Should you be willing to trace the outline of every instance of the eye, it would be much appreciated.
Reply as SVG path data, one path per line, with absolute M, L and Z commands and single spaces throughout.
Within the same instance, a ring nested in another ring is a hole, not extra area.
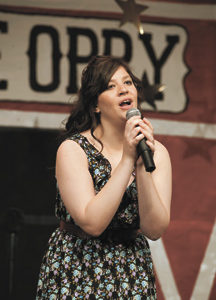
M 112 89 L 116 86 L 113 84 L 109 84 L 107 87 L 108 91 L 110 89 Z
M 132 80 L 126 80 L 125 83 L 127 85 L 132 85 L 133 84 Z

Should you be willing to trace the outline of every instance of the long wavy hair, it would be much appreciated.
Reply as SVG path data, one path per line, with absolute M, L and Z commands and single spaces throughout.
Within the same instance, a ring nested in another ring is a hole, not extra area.
M 94 56 L 90 61 L 87 66 L 83 69 L 81 80 L 81 87 L 79 91 L 77 100 L 74 104 L 70 115 L 66 123 L 64 135 L 65 138 L 71 137 L 70 136 L 75 133 L 79 133 L 90 129 L 92 137 L 101 143 L 94 135 L 95 128 L 100 124 L 100 113 L 95 112 L 98 101 L 98 96 L 107 89 L 110 80 L 113 75 L 120 66 L 124 67 L 127 72 L 130 76 L 137 90 L 138 94 L 138 104 L 143 96 L 142 88 L 141 81 L 134 75 L 126 62 L 119 58 L 111 56 Z

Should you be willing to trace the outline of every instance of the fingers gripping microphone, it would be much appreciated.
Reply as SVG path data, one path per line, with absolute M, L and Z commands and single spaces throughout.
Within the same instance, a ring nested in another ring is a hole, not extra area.
M 146 138 L 144 138 L 138 143 L 137 148 L 138 155 L 141 155 L 143 160 L 144 165 L 147 172 L 151 172 L 155 170 L 155 168 L 156 168 L 153 160 L 153 156 L 152 152 L 150 148 L 146 143 Z M 135 108 L 132 108 L 127 111 L 126 116 L 127 120 L 134 116 L 140 116 L 141 118 L 141 114 L 139 110 Z

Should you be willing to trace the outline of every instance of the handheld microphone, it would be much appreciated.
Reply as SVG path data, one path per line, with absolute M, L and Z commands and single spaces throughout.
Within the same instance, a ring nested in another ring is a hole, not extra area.
M 156 168 L 154 163 L 153 156 L 152 152 L 150 148 L 146 143 L 146 138 L 144 138 L 138 143 L 137 148 L 138 155 L 141 155 L 145 168 L 147 172 L 151 172 L 155 170 L 155 168 Z M 134 116 L 140 116 L 141 119 L 141 114 L 139 110 L 136 108 L 132 108 L 127 111 L 126 116 L 127 120 Z

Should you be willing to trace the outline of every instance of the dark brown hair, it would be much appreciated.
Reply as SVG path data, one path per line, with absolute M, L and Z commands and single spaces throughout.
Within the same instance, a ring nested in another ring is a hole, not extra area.
M 110 56 L 94 56 L 90 61 L 84 69 L 82 73 L 81 82 L 81 87 L 78 93 L 78 98 L 66 123 L 65 138 L 70 137 L 72 134 L 81 132 L 90 129 L 93 137 L 97 140 L 94 135 L 94 131 L 100 122 L 100 114 L 95 112 L 99 95 L 107 89 L 109 82 L 111 78 L 115 72 L 120 66 L 124 67 L 127 72 L 130 76 L 138 92 L 138 104 L 142 93 L 142 86 L 140 81 L 132 72 L 128 65 L 121 59 L 116 57 Z

